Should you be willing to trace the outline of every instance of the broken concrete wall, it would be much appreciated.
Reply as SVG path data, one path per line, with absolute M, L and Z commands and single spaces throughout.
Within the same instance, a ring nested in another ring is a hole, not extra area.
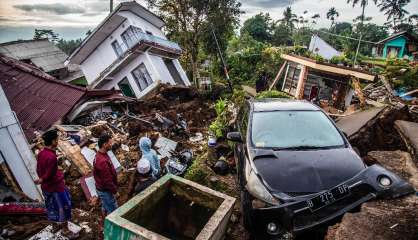
M 406 150 L 403 142 L 394 126 L 395 120 L 408 120 L 412 118 L 406 105 L 405 107 L 399 109 L 394 107 L 386 107 L 376 115 L 369 119 L 351 134 L 348 134 L 351 145 L 359 150 L 361 156 L 365 156 L 369 151 L 380 150 Z M 359 119 L 353 118 L 349 124 L 354 124 Z M 341 120 L 336 123 L 339 128 Z

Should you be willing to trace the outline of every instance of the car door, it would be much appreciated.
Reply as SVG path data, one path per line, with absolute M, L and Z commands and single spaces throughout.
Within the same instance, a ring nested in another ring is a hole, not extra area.
M 242 187 L 245 186 L 244 169 L 246 161 L 247 155 L 247 135 L 248 129 L 249 111 L 249 107 L 248 103 L 245 103 L 243 107 L 240 109 L 239 116 L 237 124 L 237 129 L 240 133 L 242 138 L 242 143 L 236 143 L 235 150 L 236 161 L 238 177 L 239 182 Z

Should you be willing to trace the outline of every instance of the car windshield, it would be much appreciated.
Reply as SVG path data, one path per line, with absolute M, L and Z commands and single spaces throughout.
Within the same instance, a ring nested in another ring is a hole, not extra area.
M 344 140 L 335 127 L 325 114 L 320 111 L 275 111 L 271 112 L 253 112 L 252 129 L 252 142 L 255 147 L 274 148 L 282 149 L 293 148 L 317 148 L 338 147 L 344 145 Z

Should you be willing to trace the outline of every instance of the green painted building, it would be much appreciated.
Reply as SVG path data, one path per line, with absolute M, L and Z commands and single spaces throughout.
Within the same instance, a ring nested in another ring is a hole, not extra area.
M 418 38 L 407 32 L 403 31 L 392 35 L 387 38 L 382 40 L 377 43 L 377 48 L 375 54 L 378 56 L 385 58 L 407 58 L 411 60 L 418 60 Z

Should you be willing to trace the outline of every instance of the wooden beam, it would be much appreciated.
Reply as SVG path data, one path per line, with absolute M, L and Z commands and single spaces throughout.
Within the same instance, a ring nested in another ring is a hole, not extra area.
M 307 77 L 308 71 L 306 66 L 302 65 L 301 67 L 301 71 L 299 77 L 297 86 L 295 95 L 296 99 L 300 99 L 300 100 L 304 98 L 304 90 Z
M 319 63 L 305 59 L 295 56 L 284 54 L 282 54 L 281 57 L 286 60 L 301 64 L 310 68 L 321 71 L 334 73 L 336 74 L 348 76 L 353 76 L 357 78 L 366 80 L 370 81 L 374 81 L 375 79 L 375 75 L 370 74 L 358 71 L 348 69 L 336 66 L 332 66 Z
M 270 85 L 269 90 L 270 92 L 276 84 L 277 82 L 280 78 L 284 70 L 287 63 L 287 59 L 282 65 L 272 84 Z
M 81 153 L 81 151 L 79 145 L 73 145 L 68 141 L 63 141 L 59 140 L 58 142 L 58 146 L 59 148 L 63 153 L 76 167 L 80 173 L 84 176 L 90 173 L 91 171 L 90 167 L 87 161 Z
M 354 77 L 352 77 L 352 80 L 354 87 L 355 92 L 358 98 L 359 98 L 360 104 L 361 109 L 364 109 L 366 106 L 366 99 L 362 91 L 359 79 Z

